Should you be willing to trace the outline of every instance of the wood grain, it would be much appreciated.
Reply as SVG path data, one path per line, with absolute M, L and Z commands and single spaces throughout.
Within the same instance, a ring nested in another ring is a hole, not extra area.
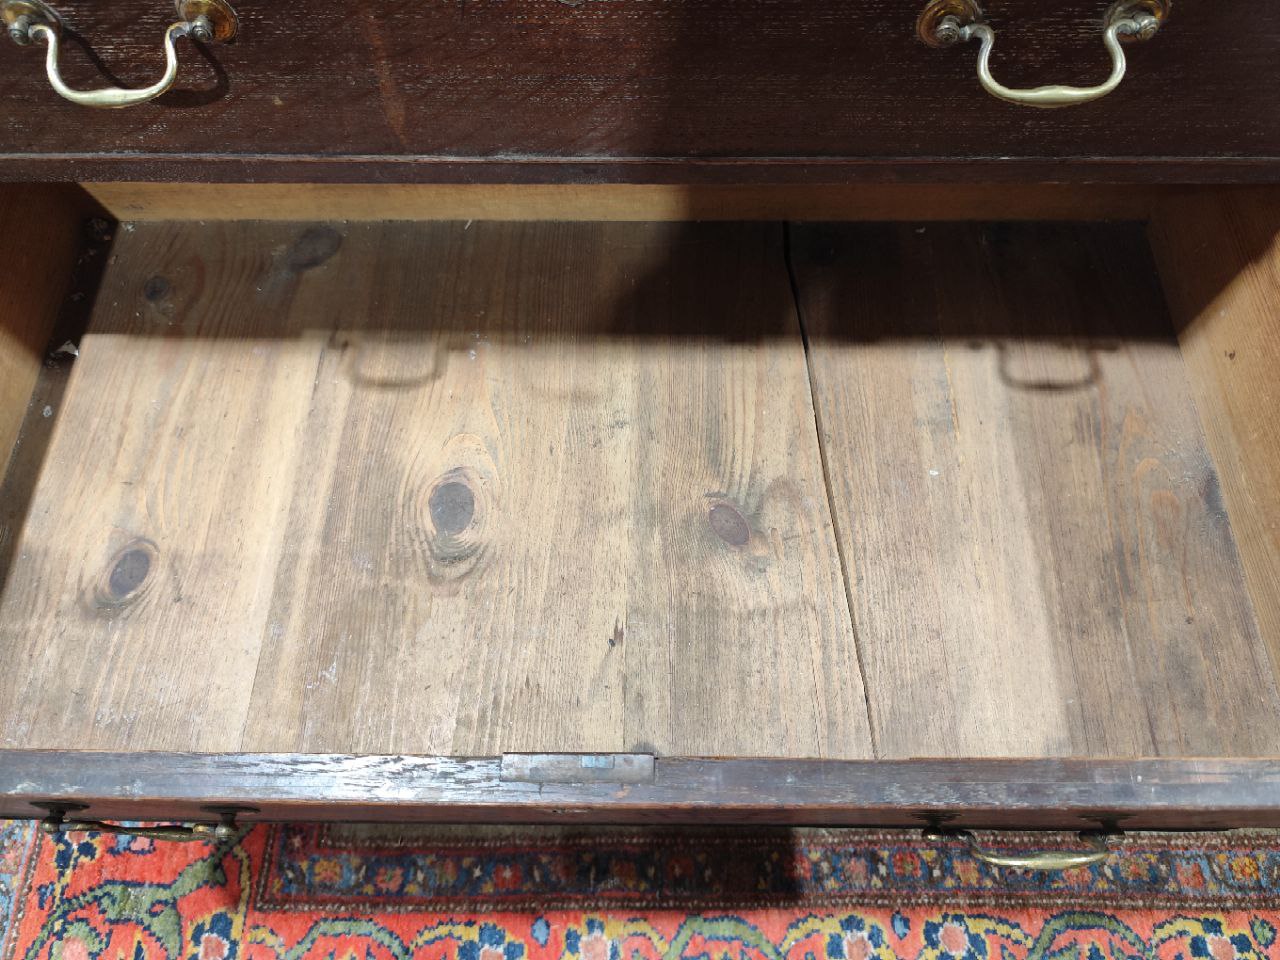
M 1182 361 L 1139 227 L 1011 225 L 797 227 L 793 253 L 802 314 L 809 336 L 816 406 L 880 756 L 1222 756 L 1275 754 L 1280 747 L 1280 696 L 1258 631 L 1212 459 L 1206 448 Z
M 0 260 L 6 281 L 0 285 L 0 467 L 7 463 L 18 436 L 80 244 L 80 217 L 74 189 L 54 186 L 0 186 Z
M 454 225 L 374 228 L 361 242 L 369 250 L 371 299 L 359 327 L 347 327 L 319 369 L 298 504 L 310 495 L 325 509 L 295 509 L 269 629 L 278 633 L 260 665 L 244 749 L 321 750 L 340 740 L 356 753 L 382 749 L 478 755 L 510 750 L 630 750 L 701 754 L 864 756 L 869 750 L 856 659 L 825 500 L 801 344 L 782 259 L 780 227 Z M 335 274 L 334 294 L 354 278 Z
M 1127 182 L 1276 179 L 1280 170 L 1280 132 L 1274 102 L 1280 7 L 1255 3 L 1245 24 L 1210 2 L 1180 3 L 1157 39 L 1128 48 L 1131 67 L 1119 94 L 1070 110 L 1035 111 L 995 101 L 977 85 L 974 44 L 935 51 L 917 40 L 914 23 L 923 3 L 903 0 L 718 0 L 424 3 L 395 0 L 359 10 L 342 0 L 300 0 L 292 6 L 241 3 L 241 32 L 235 44 L 198 49 L 182 43 L 179 84 L 159 102 L 123 111 L 88 111 L 63 101 L 48 88 L 38 48 L 6 47 L 0 61 L 0 112 L 10 120 L 0 161 L 0 177 L 169 181 L 752 182 L 844 183 L 853 180 L 1058 180 Z M 1107 3 L 1096 0 L 1004 0 L 988 13 L 1000 36 L 994 67 L 1006 84 L 1097 83 L 1108 68 L 1098 25 Z M 66 45 L 65 73 L 72 86 L 150 83 L 157 72 L 160 36 L 173 14 L 167 3 L 60 0 L 58 8 L 75 39 Z
M 1229 510 L 1263 638 L 1271 652 L 1273 665 L 1280 672 L 1280 355 L 1280 194 L 1270 190 L 1242 194 L 1207 195 L 1166 205 L 1152 222 L 1150 234 L 1174 320 L 1177 324 L 1190 382 L 1209 446 L 1221 469 L 1223 501 Z
M 823 484 L 804 359 L 777 226 L 482 224 L 317 225 L 143 224 L 121 232 L 0 611 L 0 639 L 17 667 L 0 680 L 8 746 L 485 754 L 513 750 L 862 757 L 871 755 L 861 683 Z
M 808 325 L 814 408 L 777 225 L 546 223 L 253 224 L 141 223 L 121 229 L 0 603 L 0 641 L 13 667 L 0 678 L 4 744 L 12 747 L 483 755 L 523 750 L 848 758 L 930 756 L 1257 756 L 1277 753 L 1277 692 L 1182 361 L 1139 226 L 939 225 L 796 227 L 791 258 Z
M 1147 219 L 1162 201 L 1189 193 L 1194 188 L 1048 184 L 852 184 L 815 186 L 628 184 L 397 184 L 123 183 L 99 182 L 80 186 L 118 220 L 307 220 L 321 211 L 332 219 L 361 221 L 474 220 L 592 220 L 645 221 L 774 220 L 834 221 L 1035 219 L 1040 220 Z
M 953 827 L 1076 830 L 1112 823 L 1130 830 L 1280 827 L 1280 765 L 1274 760 L 1015 760 L 845 761 L 656 759 L 650 783 L 530 783 L 503 779 L 501 760 L 406 756 L 142 754 L 6 751 L 0 755 L 0 817 L 44 816 L 32 803 L 62 800 L 88 804 L 86 815 L 106 819 L 213 820 L 209 807 L 249 806 L 240 820 L 475 823 L 786 824 L 919 827 L 938 819 Z M 1028 846 L 1043 846 L 1047 841 L 1022 838 Z
M 127 749 L 226 749 L 243 726 L 284 532 L 269 521 L 285 514 L 294 491 L 300 438 L 326 333 L 309 330 L 306 323 L 323 302 L 311 301 L 288 248 L 249 247 L 232 231 L 121 230 L 60 409 L 0 603 L 0 641 L 8 666 L 0 680 L 0 698 L 6 705 L 0 735 L 4 744 Z M 246 304 L 257 301 L 274 316 L 273 336 L 263 336 Z

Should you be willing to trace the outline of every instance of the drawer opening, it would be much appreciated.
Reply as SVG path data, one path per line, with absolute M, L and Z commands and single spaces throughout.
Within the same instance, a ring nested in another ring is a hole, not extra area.
M 79 198 L 37 189 L 0 193 L 13 258 L 5 282 L 5 473 L 0 521 L 0 748 L 485 756 L 565 752 L 850 759 L 937 757 L 1260 757 L 1280 755 L 1280 520 L 1277 361 L 1280 357 L 1280 206 L 1274 193 L 1178 195 L 1139 221 L 915 219 L 902 222 L 187 219 L 122 220 L 86 249 Z

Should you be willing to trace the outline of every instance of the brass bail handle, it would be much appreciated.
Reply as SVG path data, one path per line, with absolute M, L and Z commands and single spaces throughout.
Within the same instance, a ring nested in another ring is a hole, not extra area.
M 163 40 L 166 68 L 158 81 L 144 88 L 130 89 L 111 87 L 86 91 L 72 89 L 63 81 L 59 67 L 62 21 L 56 11 L 42 0 L 0 0 L 0 11 L 11 40 L 21 46 L 41 41 L 46 44 L 46 72 L 52 88 L 68 101 L 87 107 L 112 109 L 127 107 L 147 102 L 161 96 L 173 86 L 178 72 L 176 41 L 183 37 L 206 43 L 226 42 L 234 38 L 238 27 L 238 17 L 226 0 L 174 0 L 179 19 L 166 30 Z
M 931 0 L 919 18 L 917 27 L 920 38 L 930 46 L 945 47 L 977 38 L 980 42 L 977 70 L 980 83 L 992 96 L 1014 104 L 1042 108 L 1057 108 L 1081 104 L 1099 99 L 1113 92 L 1125 77 L 1127 64 L 1122 42 L 1149 40 L 1155 35 L 1168 15 L 1170 0 L 1120 0 L 1109 9 L 1104 19 L 1103 41 L 1112 61 L 1111 75 L 1102 83 L 1092 87 L 1050 85 L 1027 89 L 1006 87 L 993 77 L 990 68 L 990 59 L 995 40 L 995 32 L 985 21 L 976 0 Z
M 1086 848 L 1082 850 L 1045 850 L 1022 853 L 1004 853 L 993 851 L 983 846 L 970 831 L 930 827 L 923 832 L 924 839 L 933 842 L 960 840 L 967 843 L 970 854 L 976 859 L 989 865 L 1001 868 L 1034 871 L 1061 871 L 1098 865 L 1104 862 L 1112 856 L 1111 840 L 1123 835 L 1117 830 L 1094 830 L 1082 831 L 1077 835 Z
M 197 823 L 143 827 L 126 826 L 96 820 L 68 818 L 68 814 L 86 808 L 77 804 L 38 804 L 50 813 L 40 821 L 41 831 L 51 835 L 66 833 L 95 832 L 128 837 L 137 837 L 170 842 L 225 841 L 236 839 L 240 829 L 236 822 L 237 815 L 242 812 L 255 812 L 249 808 L 219 808 L 208 811 L 219 815 L 218 823 Z

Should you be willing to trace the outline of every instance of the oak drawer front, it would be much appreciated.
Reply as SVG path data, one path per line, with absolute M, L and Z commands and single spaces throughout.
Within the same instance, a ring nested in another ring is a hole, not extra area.
M 161 102 L 123 112 L 91 112 L 62 101 L 47 87 L 40 50 L 5 44 L 0 53 L 0 111 L 8 122 L 0 175 L 9 178 L 328 181 L 794 180 L 828 182 L 858 178 L 1276 180 L 1280 130 L 1274 99 L 1280 8 L 1260 3 L 1244 18 L 1203 0 L 1176 3 L 1165 26 L 1151 42 L 1127 45 L 1130 70 L 1120 91 L 1087 106 L 1051 112 L 1030 111 L 991 99 L 977 84 L 973 48 L 931 50 L 917 38 L 915 0 L 589 2 L 383 4 L 369 10 L 330 0 L 308 0 L 285 9 L 244 0 L 236 43 L 195 50 L 184 41 L 178 83 Z M 1100 0 L 990 2 L 984 17 L 1001 34 L 992 67 L 1009 86 L 1096 83 L 1108 73 Z M 131 87 L 152 82 L 160 69 L 159 40 L 174 14 L 166 0 L 106 4 L 67 0 L 57 7 L 85 44 L 65 43 L 64 72 L 73 87 L 102 85 L 106 74 Z

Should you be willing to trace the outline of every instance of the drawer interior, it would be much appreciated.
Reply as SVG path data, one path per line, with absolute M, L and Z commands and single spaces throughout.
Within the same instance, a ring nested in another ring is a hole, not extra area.
M 6 235 L 4 402 L 12 450 L 0 495 L 0 747 L 21 748 L 487 756 L 516 751 L 843 759 L 937 757 L 1251 757 L 1280 755 L 1277 615 L 1280 309 L 1279 203 L 1273 191 L 1181 193 L 1144 210 L 1069 222 L 1061 198 L 1003 219 L 928 217 L 917 202 L 836 223 L 784 218 L 766 203 L 740 221 L 499 219 L 479 218 L 318 219 L 284 203 L 266 220 L 157 208 L 141 189 L 137 218 L 82 232 L 85 195 L 51 188 L 3 192 Z M 127 187 L 99 190 L 127 217 Z

